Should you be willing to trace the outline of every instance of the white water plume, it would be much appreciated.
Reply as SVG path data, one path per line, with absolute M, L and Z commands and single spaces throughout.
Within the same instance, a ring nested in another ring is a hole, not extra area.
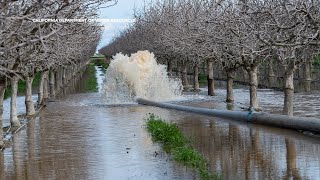
M 152 100 L 158 101 L 162 101 L 175 100 L 181 96 L 182 89 L 182 85 L 180 80 L 171 78 L 167 76 L 167 70 L 166 66 L 157 63 L 154 54 L 147 51 L 139 51 L 131 55 L 130 57 L 121 53 L 116 54 L 113 58 L 106 72 L 105 83 L 103 89 L 104 93 L 107 103 L 113 103 L 111 104 L 122 103 L 132 103 L 136 97 L 139 97 Z

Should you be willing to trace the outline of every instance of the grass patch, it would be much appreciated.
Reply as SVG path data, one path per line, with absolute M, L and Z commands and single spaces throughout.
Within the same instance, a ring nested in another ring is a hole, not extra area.
M 207 76 L 203 74 L 199 74 L 198 78 L 200 86 L 201 85 L 207 85 L 208 81 L 207 83 Z
M 94 63 L 90 63 L 87 68 L 85 72 L 86 76 L 87 76 L 85 82 L 84 87 L 84 91 L 87 92 L 98 92 L 98 84 L 96 74 L 95 64 Z
M 189 167 L 196 169 L 202 179 L 206 180 L 209 179 L 220 179 L 219 175 L 212 175 L 208 170 L 207 166 L 207 162 L 201 154 L 191 147 L 188 140 L 184 137 L 182 133 L 179 129 L 176 124 L 166 122 L 162 119 L 154 114 L 150 114 L 146 121 L 146 128 L 152 137 L 153 141 L 162 143 L 165 151 L 172 154 L 173 159 L 182 164 Z

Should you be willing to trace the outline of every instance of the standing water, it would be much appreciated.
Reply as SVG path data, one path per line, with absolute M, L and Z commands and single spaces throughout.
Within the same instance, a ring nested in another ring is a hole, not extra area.
M 194 147 L 205 156 L 209 163 L 210 172 L 221 174 L 222 179 L 320 179 L 320 142 L 318 137 L 308 134 L 306 135 L 295 131 L 231 121 L 219 118 L 154 107 L 143 106 L 135 104 L 125 105 L 105 105 L 105 100 L 101 98 L 102 93 L 81 93 L 82 85 L 86 82 L 85 78 L 71 82 L 68 92 L 74 93 L 62 97 L 51 103 L 40 113 L 38 118 L 30 122 L 25 129 L 14 135 L 12 145 L 0 154 L 0 179 L 160 179 L 195 179 L 195 173 L 173 162 L 170 156 L 163 152 L 160 144 L 153 143 L 150 136 L 143 127 L 146 114 L 154 113 L 167 120 L 175 122 L 188 138 Z M 186 105 L 219 109 L 226 109 L 226 102 L 224 104 L 225 90 L 217 89 L 216 96 L 212 97 L 205 96 L 206 92 L 204 88 L 200 95 L 181 95 L 189 101 L 180 101 L 175 103 Z M 269 112 L 277 112 L 279 108 L 277 102 L 283 99 L 281 93 L 270 90 L 259 90 L 259 97 L 265 97 L 259 104 Z M 313 95 L 297 94 L 295 101 L 297 110 L 304 115 L 311 110 L 305 107 L 315 106 L 311 111 L 316 112 L 319 105 L 318 101 L 311 101 L 319 98 L 318 92 Z M 121 73 L 128 70 L 120 70 L 120 72 L 112 71 L 120 77 L 126 79 L 127 93 L 132 92 L 125 101 L 132 102 L 136 94 L 149 98 L 161 99 L 158 95 L 152 96 L 132 83 Z M 109 92 L 105 89 L 118 86 L 117 92 L 124 93 L 119 84 L 109 83 L 116 80 L 107 75 L 107 84 L 102 85 L 101 75 L 102 71 L 96 67 L 99 87 L 103 86 L 104 96 L 111 96 L 106 93 L 112 94 L 118 98 L 110 98 L 108 103 L 121 102 L 121 96 L 113 92 Z M 234 90 L 239 104 L 244 104 L 248 98 L 248 90 L 242 88 Z M 178 96 L 181 91 L 175 91 L 179 93 L 172 95 L 172 99 L 182 99 Z M 308 115 L 314 117 L 320 117 L 318 113 L 309 113 Z M 144 84 L 137 77 L 134 82 Z M 156 82 L 150 81 L 148 85 L 153 86 Z M 109 66 L 108 74 L 114 68 Z M 167 79 L 171 84 L 177 82 Z M 112 63 L 117 63 L 115 58 Z M 125 67 L 130 66 L 123 63 Z
M 181 95 L 182 89 L 182 85 L 180 80 L 176 79 L 169 78 L 166 70 L 166 66 L 158 64 L 156 61 L 154 54 L 147 51 L 139 51 L 136 53 L 131 55 L 130 57 L 121 53 L 114 56 L 107 70 L 104 88 L 105 96 L 107 103 L 115 104 L 122 103 L 129 103 L 134 102 L 135 97 L 140 97 L 157 101 L 173 100 L 177 98 Z

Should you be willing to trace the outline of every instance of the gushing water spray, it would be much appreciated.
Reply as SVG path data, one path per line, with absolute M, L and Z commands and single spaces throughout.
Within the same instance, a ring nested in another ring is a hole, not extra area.
M 121 53 L 116 54 L 113 58 L 106 72 L 105 84 L 103 89 L 106 100 L 109 103 L 115 104 L 118 103 L 130 103 L 135 101 L 133 100 L 137 97 L 158 101 L 165 101 L 174 100 L 181 96 L 181 93 L 183 88 L 180 80 L 171 78 L 168 77 L 166 69 L 166 66 L 157 63 L 153 53 L 151 53 L 148 51 L 139 51 L 131 55 L 130 57 Z

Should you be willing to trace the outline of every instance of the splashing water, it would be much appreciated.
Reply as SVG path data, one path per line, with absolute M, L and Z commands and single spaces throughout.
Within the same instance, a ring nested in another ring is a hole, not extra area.
M 164 101 L 175 100 L 181 96 L 182 88 L 181 80 L 170 78 L 167 76 L 166 66 L 158 64 L 156 61 L 154 54 L 147 51 L 139 51 L 136 53 L 131 55 L 130 57 L 121 53 L 116 54 L 111 61 L 106 73 L 105 83 L 103 89 L 104 93 L 107 103 L 117 104 L 118 103 L 132 103 L 136 97 L 139 97 L 152 100 L 159 101 Z

